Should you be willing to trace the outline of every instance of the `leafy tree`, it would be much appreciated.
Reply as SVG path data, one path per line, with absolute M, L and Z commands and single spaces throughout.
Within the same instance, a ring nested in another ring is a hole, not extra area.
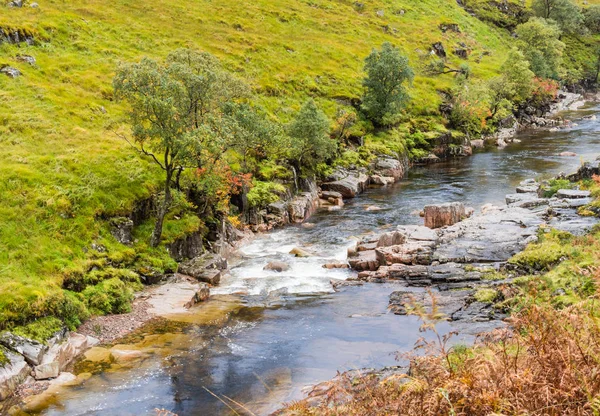
M 205 161 L 217 159 L 222 153 L 223 145 L 231 132 L 227 125 L 220 125 L 221 111 L 224 104 L 245 94 L 246 90 L 243 84 L 223 70 L 217 60 L 209 54 L 181 49 L 169 55 L 163 64 L 145 57 L 140 63 L 122 65 L 118 70 L 113 82 L 116 96 L 130 103 L 129 119 L 132 129 L 133 142 L 127 140 L 143 154 L 150 157 L 165 173 L 163 188 L 164 195 L 158 211 L 156 223 L 151 239 L 152 247 L 160 244 L 164 219 L 172 201 L 171 188 L 174 182 L 178 184 L 179 176 L 184 169 L 191 167 L 201 168 Z
M 558 23 L 559 27 L 564 31 L 570 33 L 580 32 L 583 26 L 584 18 L 580 8 L 570 0 L 534 0 L 532 6 L 535 16 L 553 20 Z
M 240 154 L 242 161 L 242 170 L 246 173 L 254 173 L 257 167 L 255 162 L 265 159 L 268 155 L 279 153 L 283 143 L 283 133 L 279 125 L 270 121 L 262 108 L 255 108 L 246 103 L 230 103 L 225 108 L 225 114 L 228 118 L 227 122 L 232 125 L 234 140 L 230 146 Z
M 502 77 L 502 85 L 500 86 L 504 91 L 505 98 L 513 102 L 518 104 L 525 101 L 530 98 L 534 88 L 534 80 L 535 74 L 531 71 L 529 62 L 520 50 L 513 48 L 509 53 L 507 59 L 501 67 Z
M 364 68 L 367 75 L 363 82 L 365 90 L 362 107 L 369 119 L 378 125 L 387 125 L 391 124 L 410 99 L 403 83 L 412 82 L 414 75 L 413 70 L 410 68 L 408 58 L 402 54 L 398 49 L 391 44 L 386 42 L 382 46 L 381 50 L 373 50 L 366 59 Z
M 593 5 L 584 10 L 584 14 L 585 24 L 587 28 L 591 33 L 596 34 L 600 33 L 600 5 Z
M 517 26 L 516 31 L 519 40 L 518 45 L 524 56 L 530 62 L 530 68 L 536 76 L 543 78 L 551 78 L 555 79 L 559 77 L 561 70 L 563 51 L 566 45 L 559 40 L 560 30 L 556 24 L 538 17 L 533 17 L 527 23 Z
M 313 171 L 318 164 L 324 162 L 334 154 L 337 148 L 337 143 L 329 137 L 330 122 L 326 115 L 320 110 L 317 107 L 313 99 L 309 99 L 298 113 L 293 121 L 288 127 L 288 133 L 291 139 L 289 159 L 298 171 L 304 167 L 309 171 Z

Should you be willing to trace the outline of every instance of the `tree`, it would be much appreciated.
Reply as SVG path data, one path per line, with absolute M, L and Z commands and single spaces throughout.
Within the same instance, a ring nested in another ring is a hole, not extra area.
M 546 19 L 551 19 L 558 23 L 561 30 L 568 33 L 580 32 L 583 27 L 584 19 L 581 9 L 570 0 L 534 0 L 532 6 L 535 16 Z
M 596 34 L 600 33 L 600 5 L 593 5 L 584 10 L 584 14 L 585 24 L 587 28 L 592 34 Z
M 317 165 L 325 161 L 333 155 L 337 148 L 337 143 L 329 137 L 330 122 L 326 115 L 320 110 L 317 107 L 313 99 L 309 99 L 303 106 L 294 119 L 288 127 L 288 133 L 291 139 L 289 159 L 297 170 L 305 168 L 312 172 Z
M 543 78 L 548 78 L 557 79 L 562 71 L 562 56 L 565 44 L 559 40 L 560 30 L 556 24 L 538 17 L 533 17 L 527 23 L 517 26 L 516 31 L 519 40 L 518 45 L 524 56 L 530 62 L 530 67 L 536 76 Z
M 468 79 L 471 73 L 471 70 L 468 64 L 464 63 L 459 66 L 458 68 L 454 68 L 448 65 L 448 63 L 443 59 L 435 59 L 425 65 L 423 69 L 423 74 L 430 76 L 434 76 L 454 73 L 457 76 L 462 76 L 466 79 Z
M 264 110 L 259 107 L 253 107 L 246 103 L 231 103 L 225 106 L 225 114 L 228 118 L 228 122 L 232 127 L 234 140 L 230 146 L 240 154 L 242 161 L 242 171 L 245 173 L 254 173 L 256 166 L 252 163 L 266 158 L 270 154 L 274 154 L 279 153 L 279 149 L 282 145 L 282 139 L 283 133 L 279 125 L 268 120 Z
M 503 82 L 501 87 L 505 92 L 505 98 L 513 102 L 518 104 L 523 102 L 530 98 L 534 88 L 534 79 L 535 75 L 530 68 L 530 64 L 520 50 L 513 48 L 501 68 Z
M 410 98 L 403 83 L 412 82 L 414 75 L 413 70 L 410 68 L 408 58 L 400 53 L 396 47 L 387 42 L 382 45 L 381 50 L 373 50 L 366 59 L 364 68 L 367 75 L 363 82 L 364 91 L 362 108 L 368 117 L 377 125 L 387 125 L 392 124 L 399 113 L 405 106 Z
M 163 188 L 164 195 L 157 213 L 157 217 L 151 240 L 151 246 L 157 246 L 160 242 L 164 220 L 172 201 L 171 186 L 179 181 L 179 176 L 184 169 L 192 167 L 201 168 L 205 159 L 220 158 L 222 141 L 231 130 L 219 124 L 222 106 L 229 101 L 242 96 L 245 92 L 243 84 L 223 70 L 217 60 L 209 54 L 183 49 L 171 53 L 163 64 L 145 57 L 140 63 L 122 65 L 118 70 L 113 82 L 116 97 L 127 101 L 130 105 L 129 118 L 132 130 L 133 142 L 125 139 L 143 154 L 151 158 L 165 173 Z

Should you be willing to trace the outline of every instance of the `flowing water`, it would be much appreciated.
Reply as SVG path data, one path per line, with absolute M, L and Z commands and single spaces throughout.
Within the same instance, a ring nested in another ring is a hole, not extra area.
M 48 415 L 127 415 L 154 414 L 154 408 L 164 408 L 181 415 L 235 415 L 224 402 L 237 409 L 239 414 L 268 414 L 283 402 L 302 398 L 303 387 L 335 377 L 337 371 L 359 368 L 397 365 L 395 352 L 409 350 L 420 335 L 416 318 L 389 314 L 386 308 L 389 294 L 397 288 L 392 284 L 369 284 L 333 292 L 330 279 L 347 279 L 352 272 L 345 270 L 325 270 L 322 265 L 333 260 L 344 260 L 347 247 L 358 237 L 366 233 L 380 231 L 391 225 L 423 222 L 417 213 L 426 204 L 459 201 L 478 208 L 487 203 L 502 204 L 506 195 L 523 179 L 574 171 L 582 161 L 593 160 L 600 152 L 600 121 L 581 119 L 573 129 L 519 134 L 520 143 L 480 152 L 471 157 L 412 169 L 402 182 L 387 188 L 373 189 L 348 203 L 339 211 L 318 213 L 309 220 L 313 227 L 293 226 L 258 237 L 242 250 L 242 256 L 211 300 L 193 310 L 185 319 L 188 323 L 174 328 L 151 328 L 116 349 L 133 351 L 128 359 L 106 360 L 109 351 L 101 348 L 93 350 L 89 356 L 97 355 L 98 364 L 93 371 L 80 365 L 77 382 L 38 402 L 34 411 Z M 285 273 L 263 271 L 263 267 L 272 260 L 286 261 L 292 267 Z M 308 258 L 295 258 L 288 254 L 293 247 L 303 247 L 316 255 Z M 600 111 L 593 108 L 571 116 L 578 117 Z M 559 157 L 563 151 L 575 152 L 579 157 Z M 366 207 L 374 205 L 382 210 L 367 212 Z M 232 403 L 229 398 L 246 406 L 247 411 Z

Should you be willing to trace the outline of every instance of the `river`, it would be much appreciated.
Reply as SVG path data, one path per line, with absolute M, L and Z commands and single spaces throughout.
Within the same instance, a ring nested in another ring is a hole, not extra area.
M 313 227 L 293 226 L 258 237 L 243 249 L 228 278 L 216 289 L 208 302 L 197 307 L 174 328 L 148 328 L 117 348 L 136 352 L 116 361 L 107 358 L 107 350 L 95 349 L 95 369 L 89 364 L 77 366 L 78 382 L 39 402 L 30 413 L 49 415 L 131 415 L 154 414 L 154 408 L 164 408 L 181 415 L 235 415 L 223 402 L 229 403 L 240 415 L 265 415 L 289 401 L 302 398 L 304 387 L 335 377 L 337 371 L 359 368 L 398 365 L 394 352 L 410 350 L 420 335 L 416 318 L 394 315 L 387 312 L 388 295 L 396 289 L 394 284 L 370 284 L 333 291 L 329 280 L 348 278 L 352 272 L 345 270 L 326 270 L 320 266 L 334 259 L 344 260 L 347 247 L 359 236 L 398 224 L 423 223 L 417 212 L 430 203 L 460 201 L 477 209 L 486 203 L 503 204 L 504 198 L 523 179 L 574 171 L 582 161 L 593 160 L 600 152 L 600 122 L 593 120 L 576 120 L 577 126 L 555 132 L 522 133 L 518 137 L 521 141 L 505 148 L 480 151 L 469 157 L 412 169 L 404 180 L 391 187 L 370 190 L 347 204 L 339 211 L 317 213 L 309 220 Z M 264 265 L 273 260 L 286 261 L 292 268 L 284 273 L 262 271 Z M 288 254 L 293 247 L 304 247 L 317 255 L 309 258 L 295 258 Z M 600 111 L 594 108 L 567 115 L 577 118 Z M 576 152 L 578 157 L 559 157 L 563 151 Z M 366 207 L 374 205 L 382 209 L 368 212 Z M 243 405 L 246 410 L 232 403 L 229 398 Z

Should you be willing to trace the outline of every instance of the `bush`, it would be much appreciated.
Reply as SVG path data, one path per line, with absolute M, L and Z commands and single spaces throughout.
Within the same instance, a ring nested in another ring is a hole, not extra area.
M 14 334 L 39 341 L 44 343 L 46 341 L 63 328 L 63 324 L 61 320 L 55 317 L 46 317 L 37 320 L 27 325 L 15 328 L 11 330 Z
M 574 184 L 568 180 L 564 179 L 553 179 L 549 181 L 548 186 L 544 188 L 544 198 L 550 198 L 556 194 L 560 189 L 572 189 L 574 186 Z
M 282 185 L 277 183 L 271 182 L 254 181 L 252 189 L 248 192 L 247 197 L 248 203 L 251 208 L 262 208 L 279 200 L 281 194 L 285 193 L 285 187 Z
M 131 302 L 133 299 L 133 289 L 129 287 L 122 281 L 118 278 L 113 278 L 104 281 L 95 286 L 89 286 L 83 292 L 88 307 L 91 312 L 98 315 L 127 313 L 131 311 Z

